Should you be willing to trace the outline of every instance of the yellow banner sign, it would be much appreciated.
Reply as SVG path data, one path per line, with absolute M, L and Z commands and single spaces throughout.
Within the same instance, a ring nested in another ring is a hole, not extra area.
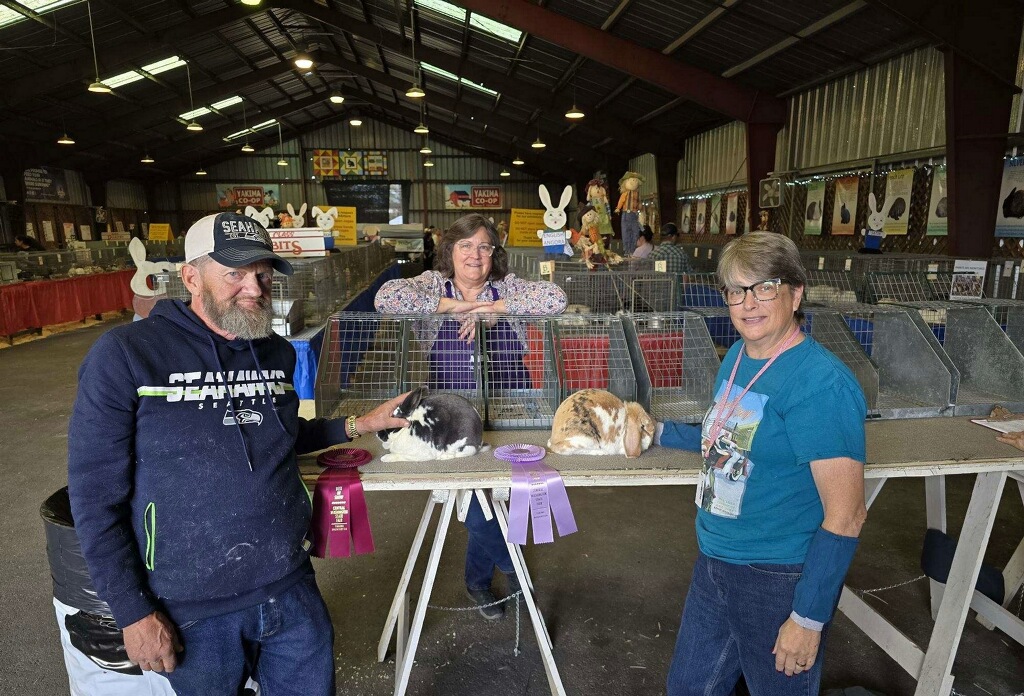
M 337 207 L 338 215 L 334 222 L 333 231 L 333 235 L 338 246 L 357 246 L 356 207 Z
M 510 217 L 508 246 L 527 246 L 538 247 L 542 245 L 541 240 L 537 235 L 538 230 L 542 230 L 546 228 L 543 218 L 545 210 L 512 208 Z
M 158 241 L 169 242 L 173 240 L 173 236 L 171 232 L 171 228 L 169 223 L 150 223 L 149 228 L 149 235 L 148 237 L 150 241 Z

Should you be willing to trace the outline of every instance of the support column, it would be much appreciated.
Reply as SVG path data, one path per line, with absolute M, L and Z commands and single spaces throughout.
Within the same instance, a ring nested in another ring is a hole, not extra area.
M 671 157 L 662 155 L 656 157 L 656 168 L 658 180 L 658 200 L 662 225 L 669 222 L 678 224 L 677 219 L 678 215 L 677 186 L 677 168 L 679 156 Z M 654 233 L 658 234 L 659 230 L 651 228 Z
M 977 12 L 961 7 L 956 18 L 958 50 L 944 48 L 945 100 L 949 218 L 949 253 L 959 256 L 988 257 L 992 253 L 1004 155 L 1006 151 L 1014 80 L 1023 10 L 1015 3 L 988 3 L 987 12 Z M 984 56 L 987 70 L 963 56 L 965 51 Z
M 758 205 L 759 184 L 775 167 L 777 136 L 783 125 L 775 123 L 746 123 L 747 165 L 747 191 L 748 195 L 747 214 L 747 231 L 754 229 L 758 226 L 760 209 Z
M 15 153 L 12 157 L 7 155 L 0 159 L 0 174 L 2 178 L 7 201 L 16 201 L 16 204 L 5 205 L 10 226 L 10 238 L 3 234 L 3 228 L 0 226 L 0 244 L 6 244 L 13 243 L 13 236 L 25 233 L 25 191 L 23 174 L 26 167 L 26 160 Z
M 106 203 L 106 179 L 98 177 L 86 175 L 86 183 L 90 192 L 90 202 L 93 207 L 91 211 L 97 235 L 93 238 L 100 239 L 106 239 L 108 231 L 112 229 L 113 223 L 109 209 L 107 209 L 107 223 L 102 223 L 95 222 L 95 207 L 102 207 L 107 208 Z M 141 234 L 141 230 L 138 230 L 138 234 Z

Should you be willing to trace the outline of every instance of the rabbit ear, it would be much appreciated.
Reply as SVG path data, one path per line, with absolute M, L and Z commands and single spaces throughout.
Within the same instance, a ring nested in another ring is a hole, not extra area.
M 880 212 L 880 208 L 878 207 L 877 200 L 875 195 L 872 191 L 869 195 L 869 205 L 872 212 Z
M 332 216 L 337 218 L 338 212 L 336 207 L 331 207 L 330 209 L 326 211 L 327 214 Z
M 427 394 L 429 390 L 426 386 L 420 386 L 411 392 L 402 403 L 397 410 L 400 413 L 404 416 L 407 416 L 413 412 Z
M 638 408 L 631 408 L 631 405 L 627 405 L 626 412 L 624 437 L 623 446 L 626 458 L 634 458 L 639 457 L 642 453 L 642 430 L 641 415 Z
M 291 203 L 286 204 L 286 208 L 289 214 L 290 215 L 294 217 L 296 213 Z
M 301 204 L 298 215 L 301 216 L 305 214 L 307 209 L 307 202 L 306 204 L 305 202 Z
M 322 212 L 318 206 L 314 206 L 311 211 L 311 213 L 314 217 L 318 217 L 325 212 L 323 210 Z
M 146 261 L 146 249 L 144 243 L 138 238 L 132 238 L 128 245 L 128 250 L 131 257 L 137 267 Z
M 564 210 L 571 199 L 572 195 L 572 189 L 571 185 L 567 185 L 563 191 L 561 196 L 560 203 L 557 209 Z
M 538 188 L 538 193 L 541 201 L 548 211 L 553 209 L 551 201 L 550 195 L 545 185 L 541 184 Z
M 252 217 L 260 212 L 253 206 L 249 205 L 250 206 L 246 206 L 244 213 L 246 217 Z

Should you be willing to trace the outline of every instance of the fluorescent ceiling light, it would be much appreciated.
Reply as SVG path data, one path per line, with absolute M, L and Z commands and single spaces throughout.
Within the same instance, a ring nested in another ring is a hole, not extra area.
M 493 96 L 498 96 L 498 92 L 485 87 L 483 85 L 475 83 L 465 78 L 461 78 L 454 74 L 432 65 L 428 63 L 421 63 L 421 69 L 432 74 L 442 77 L 452 81 L 458 82 L 465 86 L 487 94 Z
M 83 0 L 18 0 L 18 4 L 38 14 L 44 14 L 55 10 L 61 7 L 81 2 Z M 5 7 L 0 7 L 0 27 L 6 26 L 29 19 L 15 10 Z
M 116 88 L 145 79 L 145 72 L 154 75 L 159 74 L 185 65 L 185 61 L 181 60 L 178 56 L 172 56 L 170 57 L 141 67 L 142 72 L 136 71 L 130 71 L 102 80 L 103 83 L 112 88 Z
M 257 124 L 249 128 L 231 134 L 223 138 L 226 141 L 230 141 L 246 135 L 255 131 L 273 126 L 277 123 L 276 119 L 270 119 L 270 120 Z
M 512 43 L 518 43 L 522 36 L 522 32 L 512 27 L 490 19 L 473 12 L 470 17 L 470 25 L 484 32 Z M 414 0 L 414 5 L 424 9 L 431 10 L 454 20 L 461 24 L 465 22 L 466 10 L 444 0 Z

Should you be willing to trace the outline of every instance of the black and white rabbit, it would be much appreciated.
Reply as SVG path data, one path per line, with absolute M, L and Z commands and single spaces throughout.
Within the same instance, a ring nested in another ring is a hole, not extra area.
M 421 386 L 412 391 L 392 415 L 409 420 L 409 427 L 379 431 L 377 434 L 388 454 L 383 455 L 382 461 L 423 461 L 471 456 L 488 448 L 482 442 L 483 425 L 480 415 L 468 400 L 458 395 L 446 393 L 429 394 L 427 386 Z
M 1004 218 L 1024 218 L 1024 190 L 1018 190 L 1015 186 L 1005 198 L 1002 204 L 1002 212 Z
M 906 200 L 902 197 L 897 197 L 890 208 L 889 213 L 889 217 L 898 221 L 906 211 L 907 207 Z

